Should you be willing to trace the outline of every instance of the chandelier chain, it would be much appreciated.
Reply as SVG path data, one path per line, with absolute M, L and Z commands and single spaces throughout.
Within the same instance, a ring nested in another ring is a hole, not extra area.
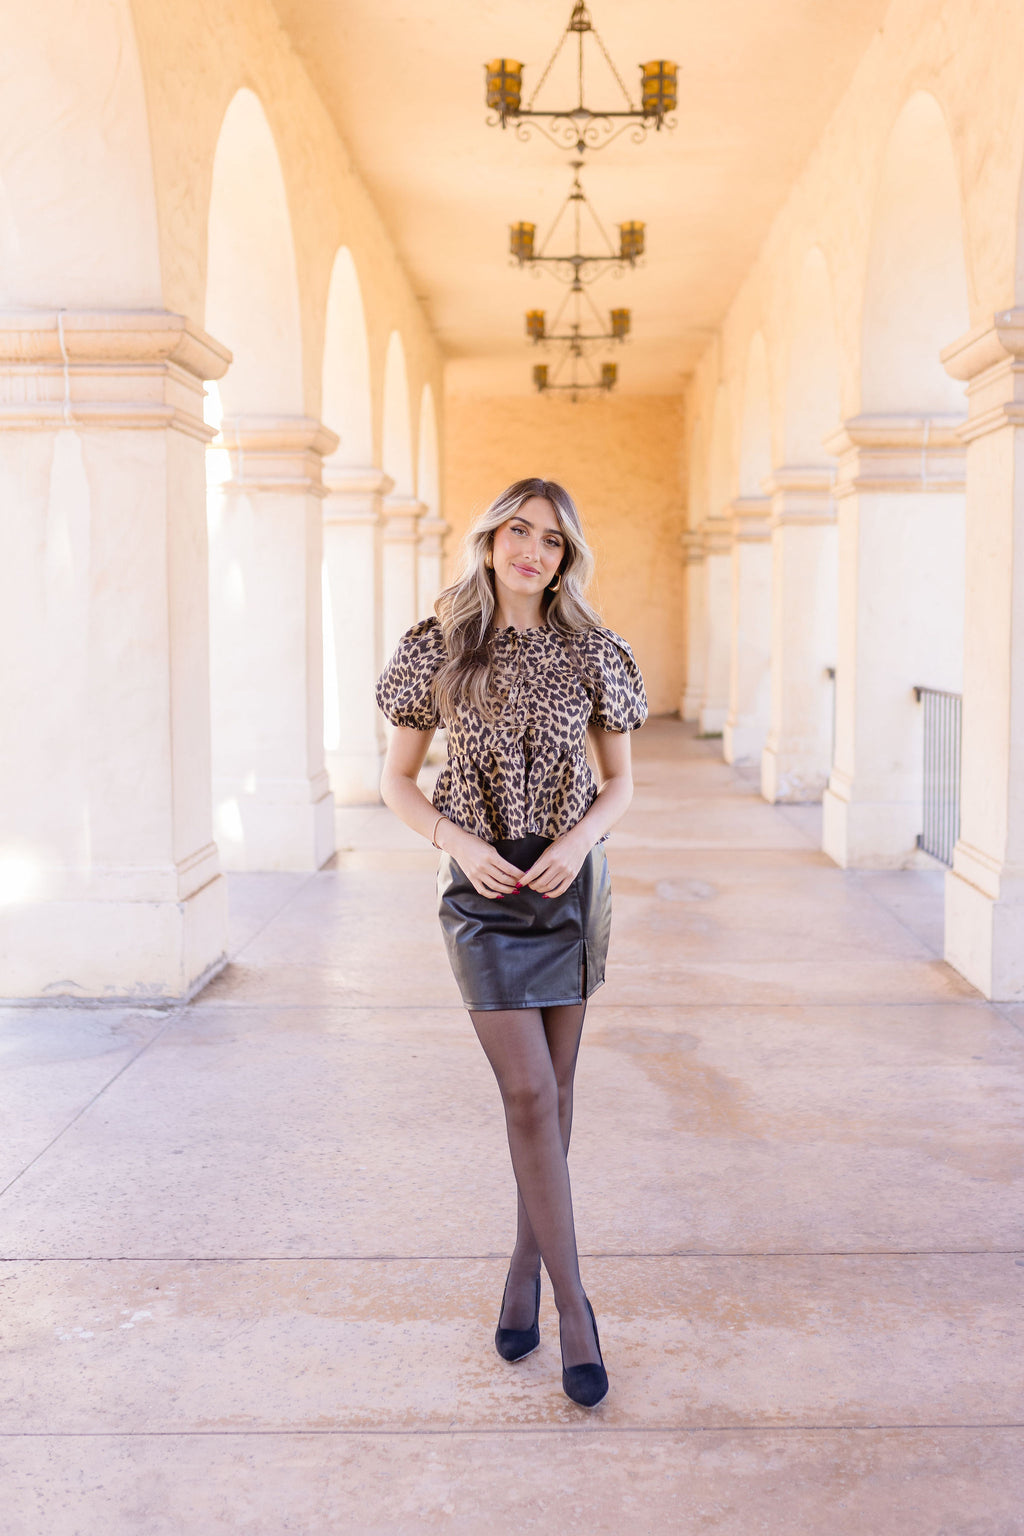
M 569 33 L 567 29 L 562 35 L 557 45 L 527 103 L 527 110 L 532 111 L 534 103 L 559 55 Z
M 631 97 L 619 74 L 617 69 L 601 37 L 596 28 L 592 28 L 592 34 L 598 45 L 631 111 L 636 111 Z

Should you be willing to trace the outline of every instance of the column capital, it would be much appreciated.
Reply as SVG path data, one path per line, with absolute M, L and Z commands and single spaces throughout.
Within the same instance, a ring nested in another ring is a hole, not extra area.
M 223 418 L 216 448 L 227 450 L 232 472 L 222 484 L 225 488 L 249 491 L 308 494 L 323 497 L 326 493 L 322 482 L 323 458 L 337 449 L 338 436 L 315 418 L 284 415 L 246 415 Z
M 428 508 L 426 514 L 418 521 L 418 542 L 420 550 L 425 553 L 442 554 L 444 539 L 451 527 L 441 515 L 431 515 Z
M 233 358 L 229 351 L 185 316 L 159 310 L 0 310 L 0 429 L 52 432 L 66 426 L 79 430 L 151 430 L 174 429 L 207 443 L 214 435 L 203 419 L 203 382 L 223 376 Z
M 961 430 L 961 437 L 965 444 L 1005 426 L 1024 426 L 1024 307 L 995 313 L 991 321 L 974 328 L 941 352 L 940 357 L 947 372 L 954 378 L 967 382 L 968 417 Z
M 863 414 L 848 419 L 823 445 L 839 459 L 834 494 L 838 498 L 861 493 L 963 492 L 965 485 L 965 462 L 961 431 L 964 418 L 951 415 L 883 415 Z
M 417 543 L 419 521 L 428 511 L 427 505 L 409 494 L 392 494 L 383 498 L 382 511 L 384 518 L 384 538 L 386 543 Z
M 683 566 L 702 563 L 704 556 L 703 537 L 699 528 L 690 528 L 683 531 L 680 536 L 680 542 L 683 552 Z
M 732 545 L 732 534 L 729 515 L 718 515 L 705 518 L 700 526 L 705 556 L 712 556 L 730 553 Z
M 376 527 L 383 525 L 381 501 L 393 488 L 394 481 L 379 468 L 339 465 L 329 460 L 323 466 L 323 479 L 325 494 L 323 509 L 323 522 Z
M 830 465 L 787 465 L 776 466 L 762 482 L 762 488 L 771 500 L 771 528 L 793 525 L 826 525 L 836 521 L 836 509 L 833 494 L 835 472 Z
M 771 502 L 768 496 L 743 496 L 735 499 L 731 504 L 729 522 L 732 541 L 742 543 L 754 543 L 770 540 L 770 525 Z

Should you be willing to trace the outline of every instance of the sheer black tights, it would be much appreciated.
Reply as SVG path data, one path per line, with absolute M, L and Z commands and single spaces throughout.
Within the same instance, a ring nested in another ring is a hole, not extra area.
M 579 1272 L 567 1159 L 571 1128 L 574 1078 L 586 1003 L 553 1008 L 470 1012 L 473 1024 L 496 1077 L 504 1107 L 510 1153 L 518 1188 L 518 1227 L 501 1325 L 511 1328 L 528 1328 L 533 1321 L 535 1282 L 543 1258 L 559 1312 L 564 1364 L 573 1365 L 597 1360 L 592 1326 L 586 1309 Z

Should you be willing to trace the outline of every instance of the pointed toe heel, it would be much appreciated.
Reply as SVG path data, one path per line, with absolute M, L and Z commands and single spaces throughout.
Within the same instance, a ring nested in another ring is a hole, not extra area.
M 587 1305 L 593 1326 L 595 1342 L 601 1363 L 586 1363 L 570 1367 L 563 1367 L 562 1376 L 563 1391 L 568 1398 L 580 1406 L 591 1408 L 601 1402 L 609 1390 L 608 1376 L 603 1362 L 596 1320 L 588 1298 Z
M 508 1284 L 507 1276 L 503 1294 L 498 1326 L 495 1333 L 495 1347 L 499 1355 L 508 1362 L 515 1362 L 525 1357 L 538 1348 L 540 1340 L 539 1313 L 541 1283 L 539 1274 L 536 1281 L 534 1322 L 529 1329 L 517 1329 L 503 1328 L 500 1324 L 500 1318 L 503 1313 Z

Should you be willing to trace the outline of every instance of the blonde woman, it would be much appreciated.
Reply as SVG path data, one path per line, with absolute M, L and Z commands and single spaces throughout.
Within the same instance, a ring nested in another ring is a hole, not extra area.
M 629 733 L 647 718 L 645 689 L 628 644 L 602 625 L 584 595 L 594 564 L 569 493 L 553 482 L 525 478 L 502 492 L 467 534 L 463 571 L 436 601 L 436 616 L 417 623 L 404 635 L 377 685 L 378 703 L 394 726 L 381 785 L 383 800 L 402 820 L 441 849 L 438 889 L 441 928 L 456 981 L 501 1092 L 518 1195 L 518 1226 L 495 1336 L 497 1350 L 507 1361 L 519 1360 L 539 1345 L 540 1264 L 544 1260 L 559 1316 L 563 1390 L 574 1402 L 592 1408 L 609 1390 L 595 1319 L 580 1279 L 567 1160 L 575 1070 L 587 999 L 603 982 L 611 914 L 610 885 L 602 842 L 632 800 Z M 447 727 L 449 756 L 430 803 L 416 783 L 434 732 L 442 722 Z M 596 786 L 585 752 L 588 732 L 601 780 Z

